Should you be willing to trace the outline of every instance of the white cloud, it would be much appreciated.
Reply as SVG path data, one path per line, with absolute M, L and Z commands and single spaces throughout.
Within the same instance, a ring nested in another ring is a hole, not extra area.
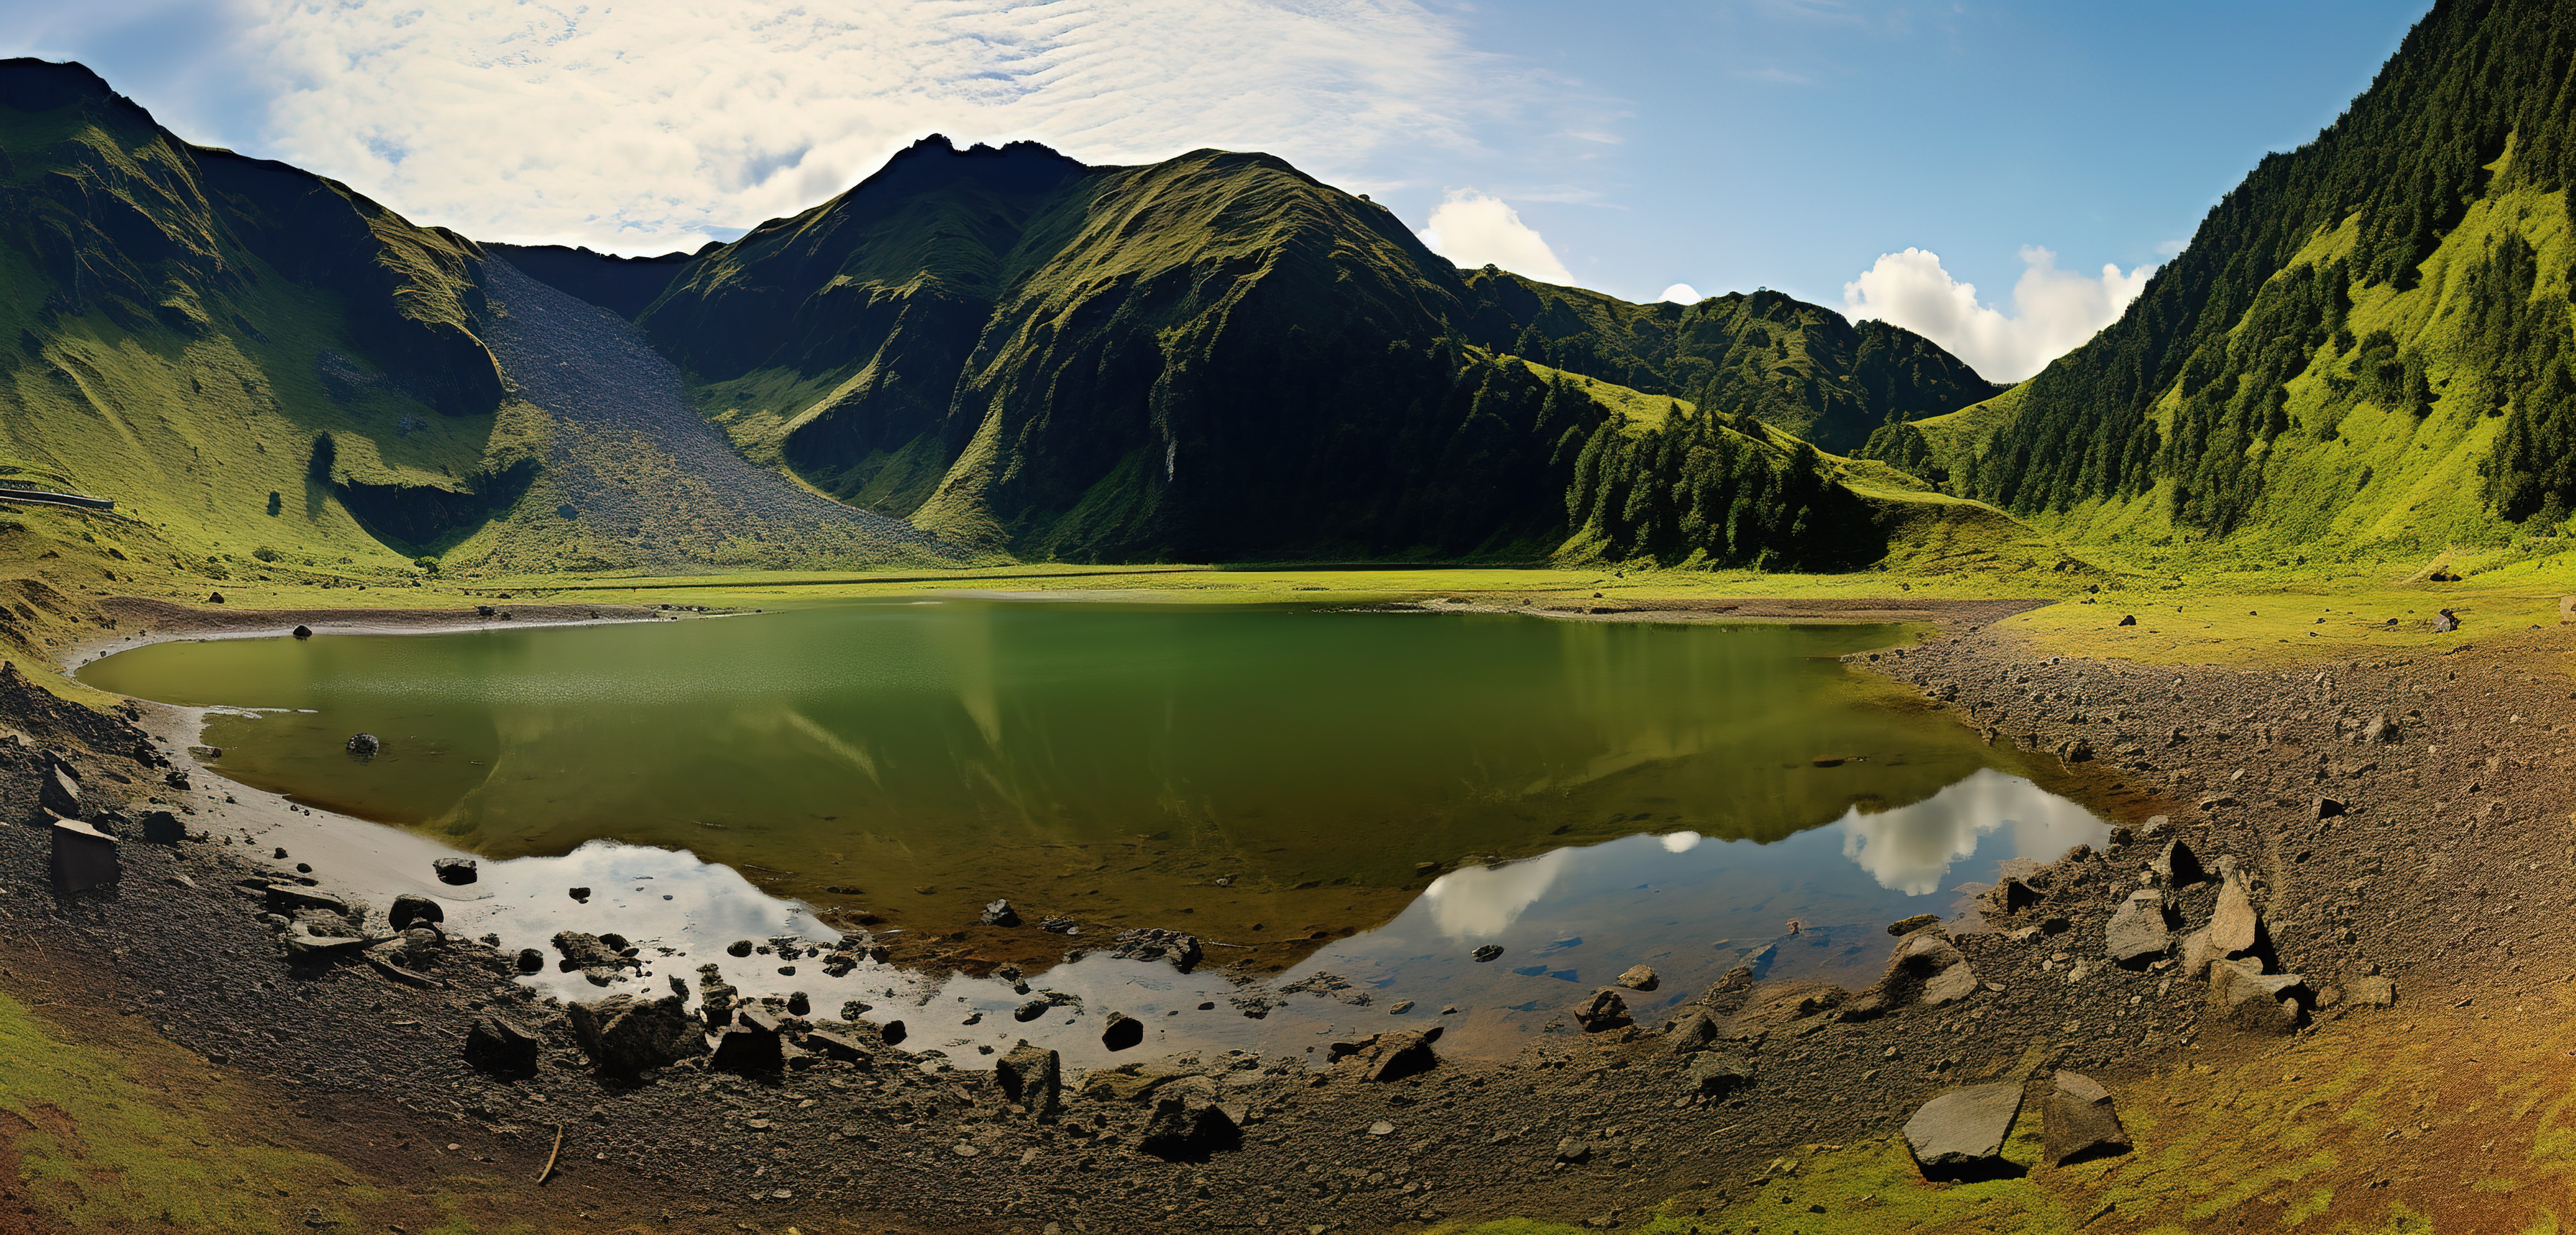
M 2029 781 L 1985 768 L 1919 803 L 1870 815 L 1854 809 L 1839 822 L 1844 834 L 1842 852 L 1883 887 L 1917 897 L 1939 891 L 1954 864 L 1973 855 L 1987 834 L 2010 827 L 2014 856 L 2051 861 L 2078 843 L 2098 843 L 2108 828 L 2078 804 L 2042 790 Z
M 1451 190 L 1443 204 L 1435 209 L 1421 235 L 1428 246 L 1462 268 L 1491 264 L 1543 282 L 1571 286 L 1575 279 L 1536 230 L 1523 223 L 1515 209 L 1500 199 L 1472 190 Z
M 261 126 L 260 151 L 342 179 L 414 218 L 489 239 L 574 242 L 629 252 L 691 246 L 711 235 L 809 207 L 874 170 L 895 150 L 934 130 L 963 142 L 1037 138 L 1089 163 L 1148 162 L 1204 146 L 1268 150 L 1328 178 L 1361 172 L 1376 152 L 1433 147 L 1479 155 L 1477 127 L 1514 113 L 1517 79 L 1506 64 L 1467 49 L 1450 20 L 1408 0 L 1082 0 L 1016 5 L 997 0 L 745 0 L 719 5 L 653 0 L 598 6 L 481 3 L 477 0 L 263 0 L 250 6 L 239 43 L 248 70 L 277 78 Z
M 1703 298 L 1700 292 L 1687 283 L 1674 283 L 1666 288 L 1659 296 L 1659 300 L 1681 304 L 1694 304 Z
M 2115 319 L 2141 291 L 2155 267 L 2140 265 L 2126 274 L 2107 263 L 2096 277 L 2056 269 L 2054 252 L 2027 245 L 2019 251 L 2026 268 L 2013 286 L 2011 315 L 1978 301 L 1975 285 L 1957 281 L 1943 268 L 1938 254 L 1915 248 L 1880 256 L 1873 267 L 1843 287 L 1845 312 L 1851 319 L 1877 318 L 1922 334 L 1958 356 L 1991 380 L 2018 381 L 2038 372 L 2049 361 L 2083 343 Z

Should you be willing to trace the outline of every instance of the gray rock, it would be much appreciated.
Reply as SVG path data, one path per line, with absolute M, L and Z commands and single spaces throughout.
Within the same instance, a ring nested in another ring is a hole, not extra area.
M 2208 926 L 2206 947 L 2214 959 L 2238 956 L 2256 950 L 2260 937 L 2260 917 L 2252 903 L 2249 884 L 2242 870 L 2230 863 L 2222 863 L 2222 886 Z
M 1711 1049 L 1692 1054 L 1683 1072 L 1693 1092 L 1707 1096 L 1716 1096 L 1734 1091 L 1750 1084 L 1754 1078 L 1754 1063 L 1749 1055 L 1740 1051 Z
M 1047 1117 L 1059 1110 L 1062 1081 L 1060 1057 L 1056 1051 L 1034 1046 L 1023 1039 L 997 1061 L 996 1077 L 1007 1100 L 1033 1116 Z
M 612 1076 L 627 1076 L 705 1054 L 708 1050 L 701 1027 L 676 995 L 648 1002 L 621 994 L 593 1003 L 572 1003 L 567 1008 L 574 1033 L 598 1072 Z
M 1167 1159 L 1201 1158 L 1216 1152 L 1240 1147 L 1240 1124 L 1221 1104 L 1218 1086 L 1207 1077 L 1184 1077 L 1157 1087 L 1152 1093 L 1153 1106 L 1138 1144 L 1144 1152 Z
M 479 879 L 477 860 L 464 858 L 442 858 L 432 861 L 433 871 L 439 882 L 455 886 L 470 885 Z
M 1014 1009 L 1013 1014 L 1015 1021 L 1026 1023 L 1037 1019 L 1045 1015 L 1053 1005 L 1046 998 L 1031 998 Z
M 2433 630 L 2438 633 L 2452 633 L 2460 629 L 2460 621 L 2452 610 L 2446 608 L 2439 611 L 2433 622 Z
M 1902 1130 L 1917 1165 L 1928 1179 L 1951 1179 L 1977 1176 L 2002 1168 L 2002 1150 L 2023 1101 L 2023 1086 L 2018 1083 L 1997 1083 L 1954 1089 L 1921 1105 Z
M 829 1060 L 856 1064 L 864 1068 L 873 1067 L 873 1055 L 859 1040 L 837 1031 L 813 1030 L 804 1035 L 803 1044 L 806 1049 Z
M 404 930 L 421 923 L 438 924 L 444 921 L 443 907 L 434 899 L 417 894 L 407 893 L 396 896 L 386 920 L 393 929 Z
M 479 1070 L 501 1076 L 525 1077 L 535 1074 L 542 1045 L 542 1040 L 510 1019 L 485 1013 L 471 1023 L 461 1053 L 466 1062 Z
M 364 759 L 373 757 L 381 748 L 381 740 L 371 733 L 360 732 L 349 738 L 344 745 L 346 752 Z
M 1595 1152 L 1593 1147 L 1589 1142 L 1574 1138 L 1563 1138 L 1557 1145 L 1554 1154 L 1554 1161 L 1562 1163 L 1579 1165 L 1588 1162 Z
M 311 889 L 289 884 L 272 884 L 262 890 L 263 905 L 273 911 L 300 916 L 305 910 L 318 910 L 342 917 L 349 915 L 349 906 L 339 898 Z
M 2142 889 L 2131 894 L 2113 915 L 2106 927 L 2106 948 L 2111 959 L 2123 965 L 2138 967 L 2171 951 L 2173 940 L 2163 894 L 2155 889 Z
M 1865 1021 L 1916 1005 L 1941 1006 L 1967 997 L 1978 988 L 1974 972 L 1945 930 L 1935 926 L 1911 932 L 1896 947 L 1880 981 L 1842 1004 L 1835 1014 L 1842 1021 Z
M 1572 1012 L 1573 1018 L 1585 1032 L 1599 1032 L 1624 1026 L 1633 1023 L 1627 1011 L 1624 997 L 1615 988 L 1602 988 L 1586 1001 L 1575 1006 Z
M 2113 1098 L 2101 1085 L 2082 1075 L 2059 1070 L 2043 1106 L 2043 1158 L 2052 1165 L 2127 1152 L 2132 1145 L 2117 1115 Z
M 1022 920 L 1008 899 L 998 899 L 985 906 L 980 915 L 980 920 L 983 925 L 1002 927 L 1015 927 L 1022 924 Z
M 2304 981 L 2298 974 L 2266 975 L 2258 959 L 2217 960 L 2210 965 L 2210 1000 L 2220 1024 L 2244 1032 L 2268 1035 L 2286 1035 L 2296 1030 L 2301 1013 L 2299 998 L 2307 993 Z
M 2392 980 L 2383 975 L 2366 975 L 2353 980 L 2345 986 L 2349 997 L 2357 1005 L 2381 1008 L 2393 1007 L 2396 1001 L 2397 993 Z
M 1438 1059 L 1431 1046 L 1442 1036 L 1443 1030 L 1436 1025 L 1425 1030 L 1382 1033 L 1357 1042 L 1335 1042 L 1328 1047 L 1330 1061 L 1336 1065 L 1349 1065 L 1361 1081 L 1375 1083 L 1390 1082 L 1428 1071 L 1438 1065 Z
M 1659 975 L 1650 967 L 1641 964 L 1632 967 L 1621 974 L 1617 980 L 1620 986 L 1642 992 L 1650 992 L 1656 989 L 1660 983 Z
M 2403 737 L 2398 726 L 2386 715 L 2374 715 L 2365 722 L 2359 734 L 2359 740 L 2364 744 L 2395 744 Z
M 46 769 L 38 784 L 38 804 L 41 810 L 61 819 L 79 819 L 83 813 L 80 782 L 63 766 L 57 764 Z
M 765 1075 L 779 1072 L 786 1063 L 778 1023 L 757 1006 L 737 1009 L 726 1027 L 719 1032 L 709 1066 L 716 1069 L 746 1075 Z

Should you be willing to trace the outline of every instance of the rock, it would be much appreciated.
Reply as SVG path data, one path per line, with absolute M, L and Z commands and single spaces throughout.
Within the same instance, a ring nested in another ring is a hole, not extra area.
M 1754 1077 L 1754 1065 L 1750 1056 L 1738 1050 L 1707 1050 L 1691 1055 L 1683 1072 L 1694 1093 L 1705 1096 L 1719 1096 L 1749 1085 Z
M 888 1047 L 898 1046 L 908 1037 L 908 1031 L 904 1022 L 898 1019 L 885 1022 L 880 1028 L 879 1033 L 880 1040 Z
M 1915 1005 L 1940 1006 L 1965 998 L 1978 989 L 1974 972 L 1945 931 L 1936 926 L 1917 930 L 1905 936 L 1895 949 L 1888 966 L 1877 983 L 1842 1004 L 1835 1014 L 1843 1021 L 1864 1021 Z
M 1676 1055 L 1692 1053 L 1704 1048 L 1717 1037 L 1717 1027 L 1706 1011 L 1694 1008 L 1686 1012 L 1674 1022 L 1667 1036 L 1667 1051 Z
M 2170 816 L 2156 815 L 2148 818 L 2140 827 L 2139 834 L 2143 839 L 2153 840 L 2163 837 L 2171 828 Z
M 1562 1163 L 1578 1165 L 1588 1162 L 1594 1153 L 1594 1149 L 1588 1142 L 1574 1138 L 1564 1138 L 1559 1141 L 1554 1151 L 1554 1161 Z
M 787 999 L 786 1006 L 787 1012 L 792 1016 L 802 1017 L 811 1014 L 811 1003 L 806 991 L 791 991 Z
M 2052 1165 L 2126 1153 L 2132 1145 L 2117 1115 L 2113 1098 L 2100 1084 L 2078 1073 L 2058 1071 L 2043 1107 L 2044 1159 Z
M 2256 950 L 2261 936 L 2260 916 L 2252 904 L 2249 883 L 2242 870 L 2230 863 L 2222 865 L 2222 886 L 2208 926 L 2206 947 L 2213 958 L 2235 957 Z
M 1034 1046 L 1023 1038 L 996 1062 L 996 1078 L 1007 1100 L 1033 1116 L 1044 1117 L 1051 1115 L 1059 1108 L 1062 1079 L 1060 1057 L 1056 1051 Z
M 1972 1086 L 1949 1091 L 1923 1104 L 1904 1125 L 1903 1134 L 1915 1161 L 1927 1180 L 1974 1178 L 2002 1172 L 2001 1152 L 2024 1097 L 2022 1084 L 2009 1082 Z
M 730 1024 L 740 991 L 723 978 L 720 968 L 711 962 L 697 967 L 697 982 L 699 993 L 699 1015 L 709 1029 L 720 1029 Z
M 115 884 L 121 880 L 121 864 L 115 839 L 77 820 L 57 819 L 51 827 L 50 873 L 57 891 L 69 893 Z
M 175 846 L 186 838 L 186 829 L 175 814 L 166 810 L 144 811 L 140 818 L 142 838 L 147 843 L 166 846 Z
M 519 972 L 529 974 L 541 972 L 545 964 L 543 954 L 538 950 L 533 948 L 521 949 L 516 958 L 516 966 Z
M 1002 927 L 1016 927 L 1022 924 L 1021 918 L 1007 899 L 998 899 L 986 905 L 980 914 L 980 920 L 983 925 Z
M 572 887 L 568 889 L 568 896 L 578 903 L 586 903 L 593 891 L 588 887 Z
M 313 635 L 311 628 L 306 625 L 298 624 L 292 631 L 292 637 L 298 640 L 309 640 Z
M 1129 1049 L 1141 1043 L 1145 1027 L 1141 1021 L 1121 1013 L 1112 1013 L 1105 1026 L 1101 1038 L 1104 1048 L 1113 1052 Z
M 1477 962 L 1488 962 L 1503 955 L 1504 949 L 1498 945 L 1481 945 L 1472 952 L 1472 959 Z
M 2347 804 L 2340 800 L 2319 795 L 2312 801 L 2312 817 L 2319 821 L 2344 815 L 2347 810 Z
M 1053 1006 L 1049 1000 L 1042 998 L 1031 998 L 1013 1010 L 1014 1020 L 1023 1023 L 1030 1022 L 1044 1015 Z
M 1629 1025 L 1632 1021 L 1628 1014 L 1623 996 L 1615 988 L 1601 988 L 1589 999 L 1575 1006 L 1572 1011 L 1573 1018 L 1585 1032 L 1600 1032 Z
M 747 939 L 740 939 L 727 946 L 728 954 L 735 957 L 748 957 L 754 952 L 754 941 Z
M 380 739 L 370 733 L 361 732 L 350 737 L 344 745 L 346 752 L 363 760 L 372 758 L 379 752 L 381 745 Z
M 2173 940 L 2163 893 L 2154 889 L 2143 889 L 2130 894 L 2106 925 L 2106 947 L 2111 960 L 2134 969 L 2171 952 Z
M 322 911 L 343 917 L 349 916 L 349 906 L 339 898 L 314 890 L 288 884 L 272 884 L 262 889 L 263 906 L 273 911 L 294 915 L 309 909 Z M 396 929 L 401 929 L 403 924 L 396 924 Z
M 699 1023 L 687 1014 L 682 1000 L 674 995 L 650 1002 L 619 994 L 597 1002 L 569 1004 L 567 1009 L 576 1038 L 587 1052 L 596 1071 L 609 1076 L 627 1076 L 705 1054 L 707 1046 Z
M 454 886 L 471 885 L 478 880 L 478 864 L 476 860 L 464 858 L 440 858 L 432 863 L 434 874 L 440 882 Z
M 2147 867 L 2158 885 L 2168 888 L 2177 888 L 2194 884 L 2205 878 L 2205 873 L 2195 853 L 2179 839 L 2169 839 Z
M 2380 1008 L 2394 1007 L 2397 995 L 2392 979 L 2382 975 L 2366 975 L 2352 980 L 2346 987 L 2347 994 L 2352 1002 L 2359 1005 Z
M 1641 964 L 1633 966 L 1621 974 L 1617 980 L 1619 986 L 1642 992 L 1651 992 L 1659 986 L 1659 975 L 1650 967 Z
M 868 1049 L 857 1040 L 839 1032 L 824 1030 L 811 1030 L 804 1035 L 803 1044 L 809 1051 L 833 1061 L 857 1064 L 864 1068 L 872 1067 L 874 1060 Z
M 2449 633 L 2459 631 L 2461 623 L 2452 610 L 2446 608 L 2439 611 L 2433 622 L 2433 628 L 2436 633 Z
M 388 914 L 387 922 L 394 930 L 405 930 L 419 923 L 435 924 L 444 922 L 444 908 L 435 900 L 418 894 L 406 893 L 397 896 Z
M 606 985 L 617 977 L 620 969 L 632 962 L 604 938 L 576 931 L 560 931 L 549 941 L 560 955 L 559 969 L 564 972 L 580 971 L 586 979 L 597 985 Z
M 1911 916 L 1891 923 L 1885 928 L 1891 936 L 1904 936 L 1928 927 L 1937 926 L 1941 920 L 1938 915 L 1926 913 Z
M 2210 1002 L 2219 1012 L 2219 1020 L 2227 1026 L 2244 1032 L 2282 1036 L 2295 1031 L 2300 1017 L 2299 997 L 2307 992 L 2303 978 L 2294 974 L 2266 975 L 2259 959 L 2217 960 L 2210 965 Z
M 2117 624 L 2118 626 L 2127 627 L 2136 625 L 2137 621 L 2134 615 L 2123 615 Z
M 2037 902 L 2040 898 L 2039 893 L 2020 878 L 2006 876 L 1984 895 L 1989 907 L 1999 914 L 2010 915 Z
M 1351 1065 L 1361 1081 L 1373 1083 L 1390 1082 L 1431 1070 L 1439 1062 L 1431 1046 L 1442 1036 L 1442 1028 L 1435 1026 L 1419 1032 L 1394 1032 L 1379 1034 L 1358 1042 L 1335 1042 L 1328 1047 L 1329 1061 L 1336 1065 Z
M 55 764 L 48 767 L 38 782 L 38 805 L 41 810 L 61 819 L 79 819 L 83 813 L 81 784 L 63 765 Z
M 542 1044 L 541 1039 L 512 1021 L 496 1015 L 486 1014 L 474 1018 L 460 1052 L 465 1061 L 478 1070 L 500 1076 L 525 1077 L 535 1075 Z
M 1201 943 L 1196 936 L 1181 932 L 1142 928 L 1123 931 L 1114 940 L 1112 955 L 1121 959 L 1170 960 L 1181 973 L 1189 973 L 1202 959 Z
M 755 1006 L 736 1010 L 728 1026 L 719 1032 L 709 1066 L 719 1070 L 745 1075 L 768 1075 L 782 1070 L 785 1060 L 778 1023 L 765 1012 Z
M 1167 1159 L 1197 1158 L 1240 1146 L 1240 1130 L 1236 1120 L 1220 1105 L 1218 1086 L 1206 1077 L 1190 1076 L 1159 1086 L 1152 1093 L 1153 1107 L 1138 1144 L 1144 1152 Z

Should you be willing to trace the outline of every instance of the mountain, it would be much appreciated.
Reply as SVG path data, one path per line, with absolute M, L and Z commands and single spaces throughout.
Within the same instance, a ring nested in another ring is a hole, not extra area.
M 0 64 L 0 330 L 17 346 L 0 361 L 0 478 L 20 485 L 88 490 L 159 527 L 172 550 L 219 574 L 443 556 L 451 567 L 511 571 L 956 561 L 959 552 L 898 521 L 823 500 L 775 473 L 749 465 L 679 400 L 679 381 L 632 325 L 514 271 L 511 259 L 443 229 L 417 227 L 344 186 L 279 163 L 192 145 L 166 131 L 84 67 L 18 59 Z M 626 288 L 647 286 L 656 261 L 587 260 L 583 269 L 648 271 L 620 283 L 612 274 L 587 294 L 615 302 Z M 542 271 L 563 264 L 546 250 L 508 252 Z
M 0 353 L 0 478 L 110 496 L 210 572 L 435 560 L 450 574 L 870 565 L 981 560 L 1602 559 L 1824 567 L 1876 561 L 1915 524 L 2023 536 L 1990 510 L 1945 498 L 1895 468 L 1838 457 L 1878 430 L 1974 404 L 1997 389 L 1923 338 L 1766 292 L 1645 306 L 1441 260 L 1389 211 L 1264 155 L 1205 150 L 1143 167 L 1093 167 L 1025 141 L 997 149 L 926 138 L 832 201 L 695 252 L 629 259 L 563 247 L 487 244 L 410 222 L 327 178 L 182 142 L 79 65 L 0 62 L 0 276 L 17 350 Z
M 933 136 L 836 199 L 693 257 L 636 321 L 691 376 L 700 405 L 744 450 L 850 502 L 910 519 L 956 543 L 1043 558 L 1541 555 L 1565 542 L 1577 442 L 1611 417 L 1597 406 L 1555 408 L 1522 361 L 1752 418 L 1848 450 L 1884 421 L 1947 413 L 1999 389 L 1921 337 L 1764 292 L 1682 305 L 1637 305 L 1488 270 L 1462 271 L 1436 255 L 1382 205 L 1328 187 L 1270 156 L 1203 150 L 1147 167 L 1090 167 L 1033 143 L 963 149 Z M 1759 557 L 1714 544 L 1714 559 Z
M 1948 473 L 1957 488 L 2087 537 L 2145 543 L 2218 538 L 2355 553 L 2439 551 L 2449 544 L 2500 545 L 2559 527 L 2576 503 L 2576 376 L 2571 376 L 2569 297 L 2576 278 L 2567 199 L 2576 163 L 2576 10 L 2541 0 L 2443 0 L 2411 31 L 2365 92 L 2310 144 L 2266 158 L 2207 214 L 2183 252 L 2157 273 L 2119 321 L 2014 390 L 1972 409 L 1893 430 L 1866 453 Z

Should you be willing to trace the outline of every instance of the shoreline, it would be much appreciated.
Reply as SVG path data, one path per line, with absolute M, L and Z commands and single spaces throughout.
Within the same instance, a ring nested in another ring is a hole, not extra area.
M 2303 1022 L 2286 1034 L 2238 1030 L 2172 969 L 2111 966 L 2100 955 L 2107 922 L 2157 848 L 2134 833 L 2031 872 L 2042 901 L 1952 941 L 1981 982 L 1963 1001 L 1854 1020 L 1838 1012 L 1856 993 L 1795 982 L 1720 983 L 1687 1005 L 1711 1019 L 1713 1039 L 1685 1053 L 1671 1024 L 1544 1036 L 1510 1060 L 1442 1059 L 1428 1071 L 1382 1082 L 1291 1047 L 1066 1073 L 1061 1116 L 1034 1119 L 984 1077 L 927 1056 L 871 1051 L 865 1067 L 819 1058 L 768 1080 L 685 1066 L 631 1087 L 596 1078 L 560 1016 L 515 993 L 499 957 L 459 940 L 418 962 L 444 989 L 410 988 L 358 967 L 297 971 L 221 881 L 240 845 L 129 846 L 132 892 L 193 869 L 197 886 L 120 899 L 35 893 L 29 828 L 0 829 L 2 991 L 92 989 L 96 1000 L 150 1014 L 172 1041 L 229 1058 L 215 1069 L 286 1090 L 356 1127 L 424 1130 L 530 1180 L 561 1117 L 581 1110 L 555 1190 L 500 1185 L 511 1215 L 614 1216 L 641 1223 L 874 1221 L 890 1229 L 1025 1232 L 1058 1220 L 1068 1229 L 1403 1228 L 1485 1218 L 1553 1216 L 1624 1230 L 1656 1216 L 1704 1214 L 1711 1230 L 1825 1207 L 1937 1204 L 1943 1187 L 1912 1182 L 1898 1128 L 1920 1101 L 1980 1080 L 2042 1082 L 2053 1067 L 2080 1069 L 2111 1088 L 2140 1148 L 2097 1169 L 2031 1168 L 2030 1183 L 2078 1213 L 2173 1217 L 2199 1202 L 2171 1154 L 2240 1145 L 2246 1170 L 2287 1170 L 2333 1193 L 2340 1222 L 2400 1202 L 2447 1225 L 2477 1226 L 2478 1201 L 2455 1174 L 2404 1169 L 2418 1149 L 2521 1130 L 2534 1119 L 2456 1099 L 2402 1137 L 2333 1122 L 2312 1127 L 2337 1160 L 2278 1159 L 2278 1128 L 2256 1112 L 2310 1101 L 2298 1077 L 2345 1063 L 2388 1076 L 2465 1076 L 2554 1032 L 2553 994 L 2576 937 L 2555 911 L 2572 890 L 2557 827 L 2570 807 L 2569 692 L 2558 632 L 2490 636 L 2459 656 L 2404 651 L 2317 666 L 2180 667 L 2045 656 L 1985 624 L 1946 627 L 1860 666 L 1910 684 L 1973 730 L 2176 803 L 2164 835 L 2246 869 L 2279 965 L 2307 975 Z M 1240 1145 L 1172 1161 L 1137 1148 L 1158 1101 L 1196 1086 L 1239 1115 Z M 458 1063 L 457 1042 L 487 1008 L 539 1022 L 547 1046 L 535 1079 L 497 1082 Z M 330 1143 L 365 1178 L 449 1178 L 444 1154 L 353 1149 L 343 1134 Z M 268 986 L 291 992 L 304 1036 L 283 1054 L 242 1047 L 278 1023 Z M 2206 880 L 2178 890 L 2179 934 L 2206 919 L 2218 889 Z M 1691 1070 L 1719 1054 L 1749 1076 L 1710 1092 Z M 2368 715 L 2395 716 L 2396 741 L 2360 740 Z M 2393 1009 L 2370 1003 L 2372 977 L 2393 979 Z M 133 768 L 109 748 L 92 752 L 100 773 Z M 29 765 L 0 745 L 0 782 Z

